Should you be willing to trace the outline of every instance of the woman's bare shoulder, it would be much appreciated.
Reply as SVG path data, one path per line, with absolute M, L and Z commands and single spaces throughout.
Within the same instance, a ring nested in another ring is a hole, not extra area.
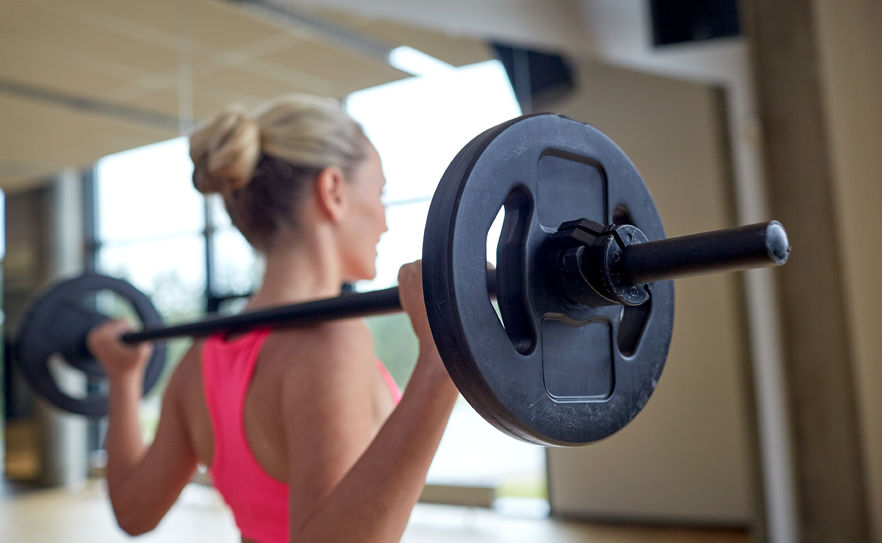
M 202 345 L 202 340 L 195 340 L 180 360 L 175 368 L 169 381 L 168 392 L 175 394 L 189 395 L 197 388 L 201 389 L 202 377 L 201 359 Z
M 370 331 L 362 319 L 348 319 L 329 322 L 313 326 L 288 330 L 277 330 L 267 343 L 264 355 L 277 360 L 286 360 L 292 374 L 301 376 L 315 374 L 330 378 L 339 372 L 362 371 L 362 367 L 372 367 L 364 362 L 375 359 L 374 346 Z

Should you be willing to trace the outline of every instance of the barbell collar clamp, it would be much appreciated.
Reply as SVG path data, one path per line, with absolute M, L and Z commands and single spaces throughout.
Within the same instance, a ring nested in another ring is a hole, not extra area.
M 614 304 L 638 307 L 650 299 L 649 283 L 697 274 L 779 265 L 785 263 L 789 256 L 790 246 L 786 232 L 779 221 L 773 221 L 650 242 L 640 229 L 632 225 L 602 225 L 588 219 L 564 222 L 550 240 L 550 251 L 558 256 L 552 258 L 552 265 L 559 268 L 551 273 L 557 280 L 564 297 L 571 302 L 586 306 L 598 306 Z

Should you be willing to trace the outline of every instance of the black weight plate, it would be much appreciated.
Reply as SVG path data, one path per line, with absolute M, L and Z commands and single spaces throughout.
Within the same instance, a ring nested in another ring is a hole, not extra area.
M 74 397 L 65 392 L 56 382 L 49 368 L 50 357 L 56 355 L 70 366 L 90 376 L 105 376 L 102 368 L 89 354 L 85 346 L 85 337 L 89 330 L 106 318 L 89 306 L 89 297 L 100 291 L 111 291 L 131 304 L 144 326 L 162 326 L 162 318 L 149 298 L 130 284 L 122 280 L 97 274 L 85 274 L 50 286 L 30 302 L 19 331 L 15 358 L 18 362 L 23 374 L 36 393 L 60 409 L 77 414 L 96 417 L 106 415 L 108 410 L 108 400 L 104 392 L 91 393 L 83 397 Z M 143 388 L 145 394 L 152 389 L 161 375 L 165 362 L 165 344 L 156 344 L 146 370 Z
M 425 231 L 423 252 L 425 297 L 433 335 L 447 369 L 462 394 L 487 421 L 513 437 L 544 445 L 579 445 L 604 438 L 623 427 L 642 409 L 657 386 L 667 354 L 673 325 L 673 285 L 669 280 L 651 285 L 651 302 L 635 308 L 574 306 L 565 301 L 548 278 L 542 245 L 564 221 L 585 218 L 604 224 L 623 221 L 638 226 L 651 241 L 664 238 L 663 227 L 652 198 L 633 164 L 611 140 L 592 127 L 555 114 L 523 115 L 488 130 L 467 144 L 448 167 L 432 200 Z M 505 222 L 497 251 L 498 271 L 497 290 L 505 327 L 497 317 L 486 289 L 486 235 L 500 207 L 506 207 Z

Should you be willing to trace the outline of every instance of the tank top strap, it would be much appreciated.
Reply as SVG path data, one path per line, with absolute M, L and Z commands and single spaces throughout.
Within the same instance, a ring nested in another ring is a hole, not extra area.
M 246 394 L 263 345 L 270 333 L 270 329 L 259 329 L 229 340 L 219 334 L 206 339 L 203 347 L 202 364 L 204 392 L 215 438 L 215 446 L 214 457 L 211 468 L 215 470 L 221 469 L 225 460 L 231 453 L 234 457 L 243 452 L 238 450 L 243 444 L 241 438 L 243 434 L 242 416 Z
M 402 393 L 396 382 L 384 364 L 380 359 L 376 359 L 376 366 L 388 388 L 396 405 L 401 401 Z

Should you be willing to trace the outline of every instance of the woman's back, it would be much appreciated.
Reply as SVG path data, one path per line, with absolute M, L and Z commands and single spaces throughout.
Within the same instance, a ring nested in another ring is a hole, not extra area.
M 351 427 L 346 433 L 364 435 L 363 451 L 394 407 L 394 394 L 378 369 L 371 338 L 363 322 L 350 319 L 296 330 L 258 331 L 226 340 L 216 337 L 197 342 L 182 360 L 168 389 L 173 401 L 181 405 L 190 441 L 200 463 L 208 468 L 218 488 L 232 508 L 243 534 L 264 534 L 287 524 L 288 518 L 274 519 L 278 506 L 267 502 L 268 497 L 278 492 L 275 486 L 281 483 L 292 494 L 305 500 L 316 497 L 314 493 L 329 492 L 337 482 L 331 476 L 293 489 L 288 489 L 290 460 L 287 442 L 293 432 L 298 441 L 308 445 L 328 422 L 317 412 L 292 431 L 283 413 L 292 410 L 308 414 L 317 403 L 316 392 L 332 401 L 360 404 L 359 416 L 349 421 L 351 425 L 360 427 L 360 432 Z M 238 445 L 233 422 L 221 436 L 216 436 L 219 418 L 239 418 L 247 450 L 244 458 L 235 450 Z M 334 377 L 358 381 L 361 374 L 367 374 L 358 397 L 339 398 Z M 248 375 L 229 371 L 229 364 L 247 364 L 250 349 L 257 350 L 252 373 Z M 218 471 L 219 450 L 225 446 L 236 463 Z M 220 391 L 246 389 L 241 412 L 235 412 L 240 404 Z M 234 383 L 222 382 L 223 378 L 249 381 Z M 337 364 L 337 371 L 327 371 L 330 363 Z M 282 505 L 282 512 L 287 513 L 287 498 Z M 265 536 L 254 539 L 275 539 Z
M 377 367 L 372 340 L 362 321 L 349 320 L 292 330 L 280 330 L 272 332 L 264 343 L 247 392 L 243 416 L 245 433 L 249 447 L 260 465 L 271 477 L 286 482 L 288 475 L 285 435 L 286 421 L 280 415 L 284 410 L 283 389 L 295 387 L 313 390 L 295 400 L 304 404 L 301 412 L 309 409 L 308 404 L 315 404 L 317 391 L 335 396 L 333 377 L 345 377 L 346 366 L 351 365 L 351 379 L 357 380 L 359 374 L 368 373 L 371 386 L 364 390 L 365 398 L 359 402 L 366 408 L 365 418 L 376 431 L 394 407 L 394 398 Z M 210 467 L 214 458 L 214 438 L 205 396 L 202 368 L 203 341 L 196 342 L 181 361 L 170 383 L 168 391 L 182 407 L 188 433 L 200 464 Z M 340 372 L 329 372 L 322 368 L 331 357 L 341 365 Z M 308 441 L 310 428 L 303 428 L 303 439 Z

